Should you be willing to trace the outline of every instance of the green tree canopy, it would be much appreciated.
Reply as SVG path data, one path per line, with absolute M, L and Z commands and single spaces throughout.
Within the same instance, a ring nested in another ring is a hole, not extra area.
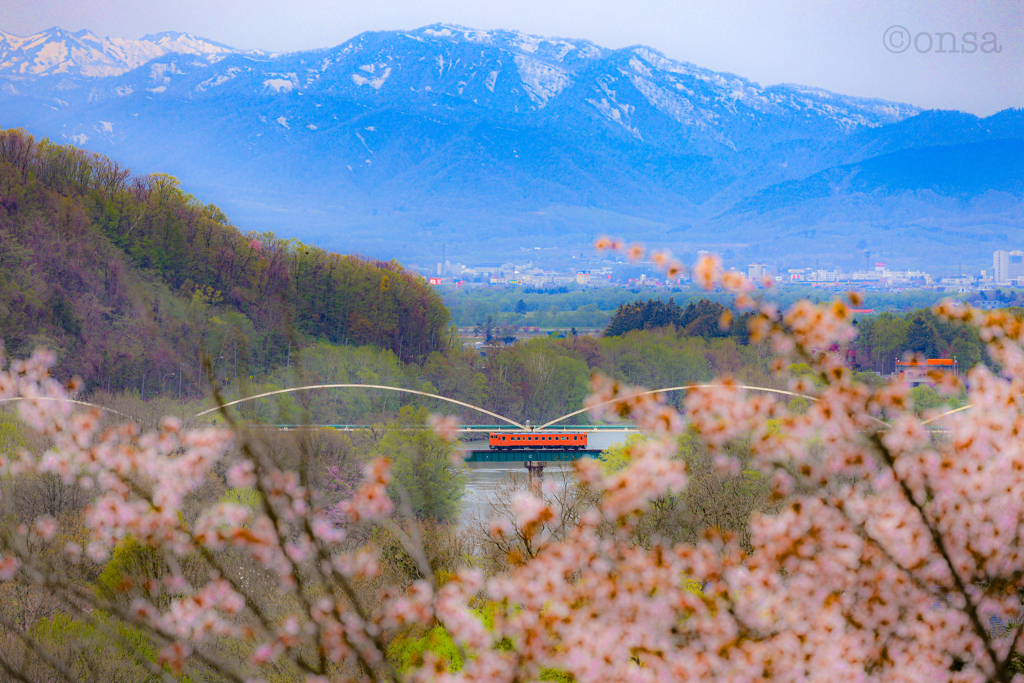
M 466 481 L 465 467 L 454 464 L 451 458 L 456 445 L 442 439 L 426 426 L 427 410 L 421 406 L 418 410 L 408 406 L 401 409 L 398 419 L 386 425 L 384 434 L 377 444 L 375 453 L 393 460 L 393 479 L 389 492 L 398 507 L 408 502 L 416 518 L 446 521 L 453 519 L 459 513 L 459 505 L 465 489 Z
M 674 326 L 687 336 L 698 336 L 708 338 L 728 336 L 729 332 L 721 327 L 721 322 L 728 309 L 719 303 L 706 299 L 687 305 L 685 309 L 676 304 L 673 298 L 665 302 L 653 298 L 646 301 L 638 300 L 630 304 L 621 304 L 616 310 L 604 332 L 607 337 L 620 336 L 630 331 Z

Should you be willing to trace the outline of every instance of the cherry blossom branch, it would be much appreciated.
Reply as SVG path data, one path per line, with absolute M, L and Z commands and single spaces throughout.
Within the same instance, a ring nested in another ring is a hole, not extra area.
M 943 536 L 931 523 L 925 510 L 923 504 L 919 503 L 905 480 L 898 473 L 895 466 L 896 462 L 895 456 L 883 442 L 876 431 L 870 435 L 869 439 L 893 474 L 894 478 L 906 500 L 917 512 L 921 520 L 931 537 L 934 546 L 947 566 L 958 590 L 965 600 L 965 610 L 977 636 L 981 639 L 994 670 L 993 674 L 998 672 L 1001 660 L 993 648 L 988 634 L 978 614 L 977 609 L 966 589 L 966 585 L 960 576 L 950 555 Z

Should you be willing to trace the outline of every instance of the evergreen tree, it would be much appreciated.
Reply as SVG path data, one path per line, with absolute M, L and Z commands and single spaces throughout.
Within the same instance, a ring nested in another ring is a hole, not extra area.
M 722 305 L 704 298 L 695 304 L 691 302 L 684 310 L 672 298 L 667 302 L 650 299 L 646 301 L 637 301 L 631 304 L 621 304 L 612 317 L 604 332 L 605 337 L 620 336 L 633 330 L 652 329 L 673 326 L 687 336 L 698 336 L 707 339 L 726 336 L 730 333 L 721 328 L 720 322 L 724 314 L 728 309 Z
M 907 335 L 906 350 L 923 355 L 927 358 L 939 357 L 942 341 L 933 324 L 921 314 L 912 320 Z

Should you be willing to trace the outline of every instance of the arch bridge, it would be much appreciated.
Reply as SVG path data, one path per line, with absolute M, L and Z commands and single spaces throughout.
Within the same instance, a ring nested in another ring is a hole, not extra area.
M 239 399 L 223 404 L 224 408 L 268 397 L 307 391 L 331 389 L 349 389 L 358 388 L 391 391 L 422 396 L 443 401 L 474 410 L 485 415 L 496 418 L 523 431 L 537 431 L 553 429 L 565 429 L 565 427 L 556 427 L 557 423 L 593 409 L 616 403 L 622 399 L 613 399 L 568 413 L 540 425 L 524 425 L 513 419 L 496 413 L 476 405 L 429 392 L 385 385 L 376 385 L 343 383 L 341 384 L 317 384 L 270 391 Z M 710 388 L 721 385 L 703 383 L 649 390 L 637 393 L 631 396 L 647 396 L 703 388 Z M 817 401 L 815 397 L 790 391 L 750 385 L 735 385 L 739 389 L 764 392 Z M 484 429 L 494 429 L 496 425 L 482 425 L 474 426 L 464 425 L 459 428 L 466 431 L 480 431 Z M 221 407 L 215 407 L 199 412 L 196 418 L 217 411 Z M 614 429 L 625 429 L 619 425 L 609 426 L 600 425 L 595 427 Z M 344 425 L 344 427 L 358 427 L 355 425 Z
M 560 422 L 593 409 L 612 404 L 622 399 L 612 399 L 587 408 L 576 410 L 539 425 L 522 424 L 514 419 L 499 414 L 477 405 L 429 392 L 386 385 L 351 383 L 331 383 L 300 386 L 266 392 L 238 399 L 197 413 L 194 417 L 201 417 L 225 408 L 277 395 L 283 395 L 316 390 L 353 389 L 380 390 L 421 396 L 442 401 L 476 411 L 524 431 L 580 429 L 580 425 L 566 426 L 556 426 Z M 0 403 L 28 400 L 59 401 L 96 408 L 121 417 L 133 420 L 132 416 L 107 407 L 84 401 L 46 397 L 14 397 L 0 399 Z M 718 386 L 713 384 L 702 383 L 642 391 L 632 396 L 646 396 Z M 752 385 L 735 385 L 738 389 L 763 392 L 818 401 L 816 397 L 789 391 Z M 459 431 L 467 433 L 490 431 L 500 429 L 502 425 L 460 425 Z M 946 417 L 973 408 L 972 403 L 922 421 L 923 425 L 930 425 Z M 586 425 L 589 430 L 630 431 L 631 427 L 623 425 Z M 276 425 L 280 427 L 334 427 L 344 429 L 359 429 L 365 425 Z M 878 420 L 883 425 L 888 424 Z

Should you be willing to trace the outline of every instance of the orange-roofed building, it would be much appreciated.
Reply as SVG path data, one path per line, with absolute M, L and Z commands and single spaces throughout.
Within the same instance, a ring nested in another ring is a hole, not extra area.
M 932 387 L 935 383 L 929 373 L 951 373 L 958 377 L 958 360 L 954 359 L 927 359 L 922 362 L 917 360 L 903 361 L 896 361 L 896 371 L 900 380 L 907 382 L 913 387 L 924 384 Z

